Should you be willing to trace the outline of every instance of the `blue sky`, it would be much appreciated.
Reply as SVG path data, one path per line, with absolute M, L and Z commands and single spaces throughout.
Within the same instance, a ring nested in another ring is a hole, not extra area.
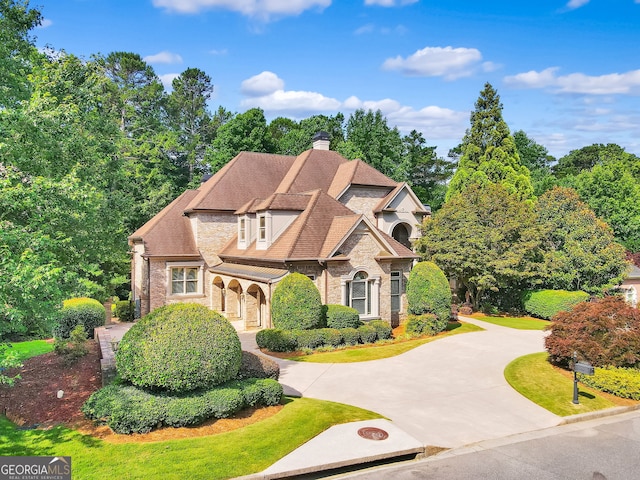
M 423 133 L 429 145 L 436 145 L 441 156 L 460 142 L 469 123 L 469 115 L 485 82 L 490 82 L 499 92 L 504 108 L 503 115 L 513 132 L 522 129 L 557 157 L 592 143 L 616 143 L 640 155 L 640 0 L 501 0 L 485 2 L 473 0 L 111 0 L 31 0 L 32 5 L 40 5 L 45 21 L 34 33 L 38 47 L 47 46 L 88 58 L 93 54 L 124 50 L 141 54 L 166 84 L 188 67 L 198 67 L 211 76 L 215 87 L 210 109 L 221 107 L 240 113 L 252 107 L 262 107 L 268 120 L 281 116 L 300 119 L 319 114 L 351 113 L 358 108 L 381 110 L 391 126 L 397 126 L 403 134 L 415 129 Z

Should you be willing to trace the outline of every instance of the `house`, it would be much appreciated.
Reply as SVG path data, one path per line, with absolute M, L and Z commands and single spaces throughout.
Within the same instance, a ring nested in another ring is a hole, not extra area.
M 221 313 L 232 321 L 241 321 L 245 328 L 271 327 L 270 304 L 274 287 L 290 272 L 304 273 L 316 284 L 324 304 L 340 304 L 353 306 L 364 320 L 381 318 L 396 324 L 406 311 L 405 283 L 417 255 L 411 250 L 411 242 L 420 236 L 419 225 L 428 212 L 407 184 L 394 181 L 360 160 L 349 161 L 329 149 L 328 134 L 321 132 L 314 137 L 313 148 L 297 156 L 242 152 L 195 190 L 186 191 L 128 238 L 132 254 L 132 293 L 140 317 L 162 305 L 178 302 L 197 302 Z
M 634 264 L 631 264 L 626 276 L 619 289 L 623 292 L 625 299 L 631 306 L 636 307 L 640 298 L 640 268 Z

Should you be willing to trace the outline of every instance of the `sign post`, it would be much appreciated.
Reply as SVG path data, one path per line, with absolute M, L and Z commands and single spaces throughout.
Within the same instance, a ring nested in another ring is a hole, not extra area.
M 594 375 L 594 367 L 590 364 L 586 362 L 577 362 L 577 352 L 574 352 L 573 357 L 574 382 L 573 399 L 572 404 L 579 404 L 578 395 L 578 379 L 577 374 L 580 373 L 588 375 Z

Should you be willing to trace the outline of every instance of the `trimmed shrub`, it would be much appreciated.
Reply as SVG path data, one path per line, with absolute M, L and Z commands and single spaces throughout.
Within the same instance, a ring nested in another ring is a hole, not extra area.
M 94 338 L 94 329 L 105 324 L 106 318 L 106 312 L 104 306 L 98 301 L 90 298 L 83 297 L 65 300 L 61 309 L 57 323 L 54 329 L 54 335 L 56 338 L 67 339 L 74 328 L 79 325 L 83 326 L 87 336 L 90 338 Z
M 179 393 L 218 385 L 236 377 L 240 368 L 241 360 L 241 345 L 235 329 L 225 318 L 201 305 L 185 303 L 181 303 L 158 308 L 133 325 L 123 337 L 116 354 L 116 364 L 118 372 L 122 377 L 137 386 L 145 388 L 166 390 Z
M 63 357 L 65 364 L 70 365 L 74 364 L 80 358 L 88 354 L 88 349 L 86 344 L 87 338 L 84 327 L 83 325 L 77 325 L 71 332 L 69 339 L 64 339 L 56 338 L 54 342 L 54 349 L 55 353 Z
M 260 378 L 270 378 L 278 381 L 280 370 L 278 363 L 271 359 L 262 355 L 258 355 L 247 351 L 242 351 L 241 364 L 237 379 Z
M 298 273 L 291 273 L 278 283 L 273 293 L 271 307 L 273 326 L 279 329 L 289 330 L 298 329 L 307 330 L 320 327 L 323 319 L 322 310 L 322 304 L 319 291 L 311 280 L 305 275 Z
M 322 329 L 315 329 L 311 330 L 292 330 L 291 332 L 296 340 L 297 349 L 314 349 L 323 345 L 324 343 L 324 337 Z
M 552 318 L 552 323 L 545 328 L 551 332 L 545 339 L 545 346 L 549 353 L 551 362 L 564 367 L 568 366 L 574 351 L 578 353 L 579 358 L 586 359 L 595 366 L 602 367 L 608 366 L 640 368 L 640 310 L 632 307 L 619 297 L 606 297 L 592 302 L 583 302 L 576 305 L 569 311 L 561 312 Z
M 383 340 L 390 339 L 392 335 L 392 328 L 389 323 L 382 320 L 374 320 L 369 322 L 368 321 L 368 325 L 372 327 L 376 330 L 377 338 L 379 340 Z
M 290 330 L 270 329 L 264 329 L 257 332 L 256 337 L 256 342 L 260 348 L 263 348 L 273 352 L 287 352 L 296 350 L 297 346 L 296 338 Z
M 594 368 L 595 375 L 588 375 L 578 374 L 580 381 L 586 385 L 598 390 L 609 393 L 622 398 L 626 398 L 636 400 L 640 400 L 640 370 L 631 368 L 619 368 L 609 366 L 602 368 Z
M 525 311 L 532 316 L 544 319 L 549 320 L 559 312 L 570 310 L 574 305 L 588 300 L 589 294 L 582 291 L 550 290 L 535 290 L 523 292 L 523 306 Z
M 206 390 L 194 392 L 184 395 L 168 395 L 164 393 L 155 394 L 131 385 L 112 384 L 93 393 L 81 408 L 87 418 L 108 424 L 115 433 L 145 433 L 158 426 L 165 425 L 177 427 L 196 425 L 209 418 L 228 418 L 247 406 L 266 405 L 275 405 L 279 403 L 283 393 L 282 386 L 272 379 L 249 379 L 234 381 Z
M 336 347 L 343 344 L 343 337 L 339 330 L 335 328 L 325 328 L 320 330 L 322 338 L 323 345 L 329 346 Z
M 436 325 L 437 331 L 441 331 L 445 329 L 451 315 L 451 303 L 452 295 L 448 280 L 440 268 L 433 262 L 419 262 L 411 271 L 407 284 L 408 314 L 420 315 L 431 313 L 437 317 L 438 321 Z
M 375 342 L 377 338 L 377 333 L 375 328 L 367 324 L 365 324 L 357 329 L 361 343 L 366 344 Z
M 434 335 L 440 331 L 440 321 L 434 314 L 428 313 L 421 315 L 410 315 L 407 317 L 406 328 L 405 330 L 407 334 L 411 336 Z
M 134 322 L 134 302 L 127 300 L 115 302 L 115 306 L 114 315 L 119 321 L 124 322 Z
M 338 329 L 341 334 L 345 345 L 357 345 L 360 340 L 360 336 L 358 331 L 356 328 L 348 327 L 346 328 Z
M 326 305 L 326 321 L 327 327 L 339 329 L 346 328 L 358 328 L 363 324 L 359 317 L 358 311 L 352 307 L 335 304 Z

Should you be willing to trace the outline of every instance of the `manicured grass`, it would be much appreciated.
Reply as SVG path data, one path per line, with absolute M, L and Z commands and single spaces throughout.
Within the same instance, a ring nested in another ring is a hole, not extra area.
M 106 478 L 139 479 L 159 478 L 168 479 L 228 479 L 261 471 L 332 425 L 383 417 L 373 412 L 342 404 L 305 398 L 287 398 L 284 408 L 277 414 L 262 421 L 237 430 L 217 435 L 160 442 L 113 444 L 59 426 L 50 430 L 19 430 L 4 417 L 0 417 L 0 456 L 21 455 L 72 456 L 73 479 L 102 479 Z
M 473 314 L 471 317 L 475 319 L 501 326 L 517 329 L 526 330 L 542 330 L 551 322 L 544 320 L 538 319 L 531 317 L 520 317 L 498 316 L 487 316 L 483 314 Z
M 573 380 L 571 376 L 563 374 L 561 370 L 557 369 L 547 362 L 548 352 L 542 352 L 527 355 L 513 360 L 505 369 L 504 375 L 509 384 L 517 391 L 530 400 L 557 415 L 564 416 L 594 411 L 617 406 L 617 404 L 605 397 L 602 393 L 579 384 L 579 405 L 572 404 L 573 394 Z
M 12 348 L 7 349 L 7 352 L 15 352 L 18 356 L 19 360 L 23 361 L 29 358 L 49 352 L 53 350 L 53 343 L 48 343 L 44 340 L 33 340 L 35 341 L 16 342 L 11 344 Z
M 369 361 L 392 357 L 401 354 L 426 343 L 449 336 L 464 333 L 483 330 L 482 328 L 472 324 L 467 323 L 451 322 L 448 326 L 446 331 L 434 336 L 425 337 L 397 342 L 383 345 L 377 345 L 363 346 L 329 352 L 322 352 L 309 355 L 287 358 L 293 360 L 304 362 L 329 363 L 348 363 Z

